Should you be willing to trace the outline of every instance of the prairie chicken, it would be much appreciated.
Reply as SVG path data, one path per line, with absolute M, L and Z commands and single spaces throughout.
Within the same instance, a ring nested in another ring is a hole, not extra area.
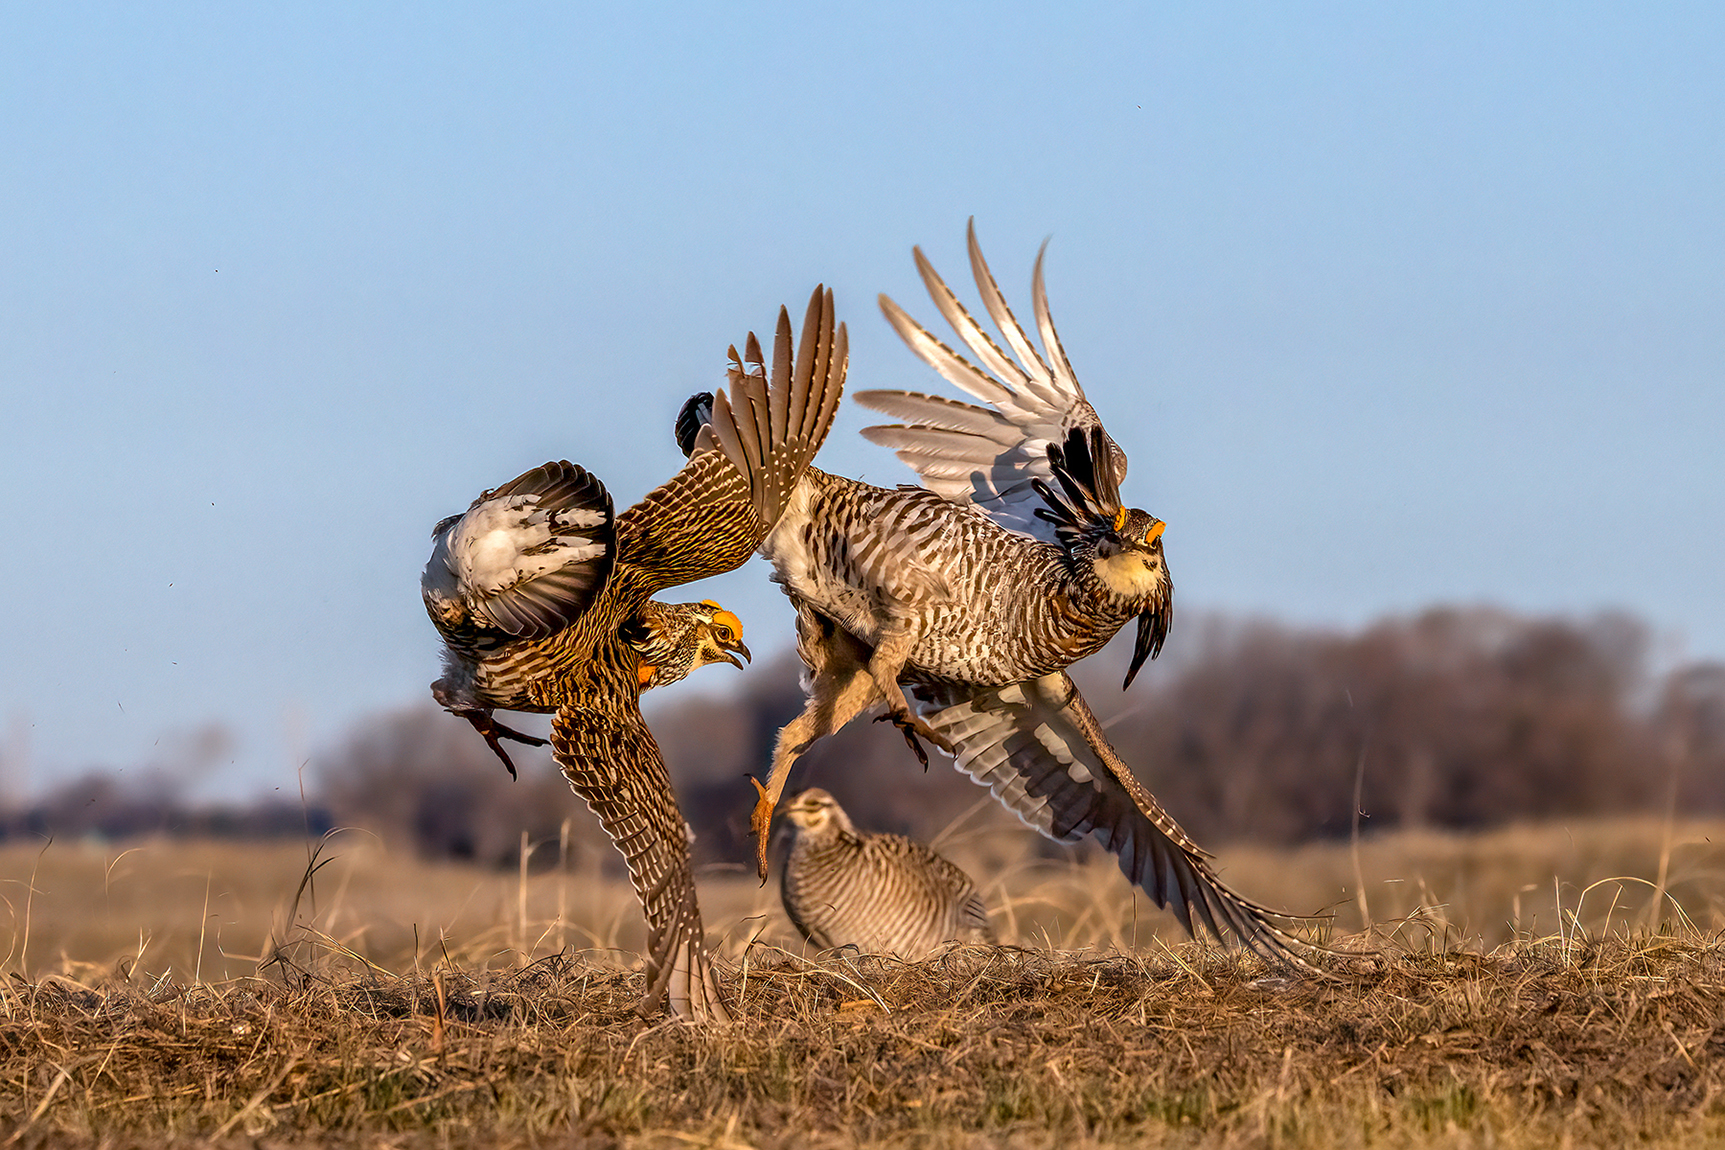
M 465 515 L 443 523 L 422 585 L 427 607 L 446 645 L 445 675 L 432 688 L 441 703 L 495 739 L 519 736 L 491 720 L 491 708 L 554 713 L 550 742 L 560 768 L 624 855 L 647 921 L 649 989 L 642 1009 L 652 1010 L 667 997 L 674 1013 L 718 1020 L 728 1017 L 711 972 L 689 860 L 689 839 L 660 752 L 638 709 L 640 690 L 674 680 L 701 664 L 746 655 L 736 617 L 709 604 L 658 604 L 649 597 L 665 588 L 733 570 L 755 551 L 828 432 L 842 392 L 847 362 L 847 332 L 835 324 L 832 294 L 816 288 L 794 349 L 788 313 L 778 319 L 770 384 L 760 346 L 751 332 L 742 358 L 730 350 L 729 397 L 719 395 L 708 423 L 690 432 L 692 457 L 676 476 L 617 517 L 599 480 L 569 463 L 548 464 L 481 498 Z
M 435 699 L 452 713 L 472 723 L 514 778 L 518 772 L 500 742 L 501 738 L 541 747 L 547 741 L 524 734 L 494 720 L 492 709 L 543 710 L 529 694 L 530 685 L 545 671 L 545 642 L 572 619 L 582 599 L 605 581 L 615 557 L 608 540 L 614 531 L 610 497 L 598 480 L 564 460 L 531 470 L 502 487 L 482 493 L 465 513 L 442 520 L 433 531 L 434 550 L 422 576 L 422 598 L 444 638 L 444 675 L 430 686 Z M 740 667 L 749 656 L 738 617 L 713 602 L 664 604 L 648 599 L 620 631 L 640 659 L 636 677 L 642 690 L 666 685 L 709 663 L 724 662 Z
M 625 639 L 636 652 L 640 662 L 636 676 L 643 691 L 676 683 L 701 666 L 722 662 L 741 668 L 753 657 L 742 640 L 743 628 L 739 618 L 710 599 L 698 602 L 669 605 L 649 601 L 635 623 L 626 627 Z
M 808 941 L 823 950 L 852 945 L 866 952 L 892 954 L 911 961 L 924 958 L 948 941 L 995 943 L 985 904 L 971 879 L 964 871 L 923 844 L 897 835 L 858 832 L 846 813 L 828 792 L 814 787 L 791 796 L 784 813 L 794 829 L 792 846 L 781 871 L 781 897 L 788 917 Z
M 1112 750 L 1064 668 L 1103 647 L 1129 619 L 1138 623 L 1126 686 L 1163 644 L 1172 617 L 1173 587 L 1163 549 L 1164 522 L 1120 501 L 1126 460 L 1085 398 L 1050 320 L 1039 253 L 1033 277 L 1033 303 L 1046 359 L 1013 317 L 985 263 L 972 226 L 967 233 L 971 267 L 984 304 L 1013 354 L 1003 351 L 965 310 L 918 249 L 915 262 L 937 306 L 982 366 L 974 365 L 937 340 L 883 295 L 881 309 L 914 352 L 986 406 L 905 391 L 864 391 L 856 400 L 904 422 L 865 430 L 871 441 L 895 448 L 926 485 L 886 490 L 809 468 L 761 549 L 797 610 L 798 651 L 809 669 L 806 709 L 783 729 L 752 819 L 763 882 L 767 826 L 792 764 L 814 741 L 882 704 L 927 765 L 916 738 L 932 741 L 1029 825 L 1062 842 L 1092 835 L 1117 856 L 1123 872 L 1192 930 L 1194 915 L 1221 938 L 1225 929 L 1258 952 L 1298 962 L 1292 939 L 1267 920 L 1275 913 L 1240 898 L 1222 884 L 1203 855 Z

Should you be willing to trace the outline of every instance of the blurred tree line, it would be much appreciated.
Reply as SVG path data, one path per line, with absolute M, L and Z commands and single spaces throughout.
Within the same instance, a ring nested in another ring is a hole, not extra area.
M 1163 658 L 1122 695 L 1125 650 L 1110 649 L 1073 672 L 1120 754 L 1198 841 L 1290 843 L 1351 832 L 1357 791 L 1363 828 L 1476 828 L 1522 819 L 1639 812 L 1725 813 L 1725 664 L 1699 663 L 1657 672 L 1646 625 L 1618 613 L 1581 620 L 1523 617 L 1499 610 L 1442 608 L 1347 633 L 1210 617 L 1183 621 Z M 514 784 L 477 734 L 428 703 L 373 718 L 320 759 L 311 810 L 281 805 L 222 816 L 159 810 L 124 827 L 200 833 L 301 833 L 306 825 L 361 825 L 428 855 L 515 866 L 522 838 L 554 844 L 572 816 L 585 843 L 601 833 L 542 751 L 511 748 L 522 778 Z M 747 820 L 755 795 L 743 775 L 764 773 L 777 729 L 801 709 L 800 662 L 789 651 L 726 685 L 722 671 L 703 671 L 692 683 L 648 696 L 647 717 L 665 753 L 703 862 L 750 863 Z M 929 837 L 988 796 L 937 754 L 926 776 L 892 726 L 860 722 L 818 745 L 798 766 L 791 788 L 820 785 L 833 792 L 862 826 Z M 114 830 L 76 824 L 75 812 L 126 806 L 97 779 L 78 782 L 29 811 L 0 812 L 0 834 Z
M 0 840 L 16 838 L 76 838 L 133 839 L 157 834 L 188 838 L 269 838 L 324 833 L 330 826 L 328 812 L 320 806 L 271 796 L 240 803 L 196 803 L 187 798 L 188 785 L 213 774 L 231 756 L 232 735 L 217 723 L 163 736 L 152 760 L 127 770 L 92 770 L 53 787 L 35 802 L 0 801 Z M 15 783 L 16 766 L 9 755 L 0 759 L 0 777 L 6 794 Z

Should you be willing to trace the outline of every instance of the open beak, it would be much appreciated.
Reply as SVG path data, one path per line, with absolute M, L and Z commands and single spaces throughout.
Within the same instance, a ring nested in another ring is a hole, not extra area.
M 730 646 L 724 649 L 724 655 L 725 661 L 740 669 L 744 667 L 746 662 L 752 662 L 752 654 L 742 641 L 738 640 Z M 741 655 L 741 659 L 737 659 L 736 655 Z

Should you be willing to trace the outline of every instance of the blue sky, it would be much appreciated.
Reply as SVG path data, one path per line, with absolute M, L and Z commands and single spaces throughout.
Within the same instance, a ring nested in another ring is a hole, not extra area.
M 11 498 L 0 590 L 12 610 L 0 664 L 0 754 L 13 792 L 97 766 L 133 769 L 179 757 L 208 723 L 232 729 L 199 785 L 211 794 L 294 788 L 294 769 L 376 710 L 423 699 L 437 653 L 416 589 L 431 525 L 479 492 L 551 457 L 586 464 L 627 504 L 676 469 L 670 426 L 682 398 L 721 380 L 725 347 L 828 282 L 852 331 L 852 387 L 944 387 L 891 334 L 873 302 L 881 290 L 933 323 L 909 256 L 918 242 L 956 286 L 970 214 L 1008 298 L 1028 309 L 1029 266 L 1045 237 L 1054 317 L 1089 396 L 1133 459 L 1127 497 L 1162 517 L 1181 604 L 1342 627 L 1439 602 L 1490 602 L 1537 613 L 1630 609 L 1656 626 L 1668 657 L 1725 657 L 1725 387 L 1725 16 L 1713 5 L 1060 5 L 660 5 L 163 5 L 7 5 L 0 37 L 0 399 L 0 475 Z M 788 614 L 758 561 L 687 596 L 718 598 L 743 615 L 757 654 L 789 643 Z M 866 414 L 847 407 L 822 465 L 888 483 L 910 473 L 855 434 Z

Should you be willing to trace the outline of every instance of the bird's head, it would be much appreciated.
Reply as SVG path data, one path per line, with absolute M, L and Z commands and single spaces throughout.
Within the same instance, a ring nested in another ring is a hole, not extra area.
M 649 601 L 636 618 L 623 625 L 622 636 L 640 658 L 637 670 L 639 686 L 644 690 L 665 686 L 681 680 L 695 669 L 713 663 L 726 663 L 741 668 L 752 656 L 741 638 L 743 625 L 736 615 L 709 600 L 696 603 L 666 604 Z
M 1164 597 L 1169 581 L 1162 540 L 1166 523 L 1139 509 L 1118 508 L 1107 522 L 1093 527 L 1087 540 L 1091 566 L 1098 578 L 1111 594 L 1123 599 L 1150 600 Z
M 1173 586 L 1162 546 L 1166 523 L 1145 511 L 1124 507 L 1119 494 L 1117 449 L 1099 426 L 1071 429 L 1062 445 L 1049 445 L 1049 464 L 1061 490 L 1036 479 L 1034 487 L 1047 506 L 1036 510 L 1037 516 L 1054 525 L 1056 536 L 1076 567 L 1089 569 L 1102 593 L 1118 607 L 1139 615 L 1134 654 L 1123 686 L 1129 686 L 1145 661 L 1159 653 L 1171 624 Z
M 1128 688 L 1145 662 L 1159 653 L 1165 641 L 1173 614 L 1173 586 L 1164 554 L 1162 539 L 1166 524 L 1141 510 L 1119 509 L 1111 529 L 1095 538 L 1090 554 L 1091 568 L 1100 583 L 1114 598 L 1127 602 L 1139 615 L 1133 655 L 1122 688 Z
M 696 649 L 693 666 L 697 668 L 711 663 L 725 662 L 740 669 L 753 658 L 748 648 L 742 641 L 743 628 L 739 617 L 710 599 L 696 605 L 695 620 L 695 635 Z
M 852 829 L 848 818 L 834 798 L 825 790 L 818 788 L 810 788 L 792 795 L 784 808 L 785 815 L 799 832 L 819 836 L 836 826 L 840 830 L 848 832 Z

